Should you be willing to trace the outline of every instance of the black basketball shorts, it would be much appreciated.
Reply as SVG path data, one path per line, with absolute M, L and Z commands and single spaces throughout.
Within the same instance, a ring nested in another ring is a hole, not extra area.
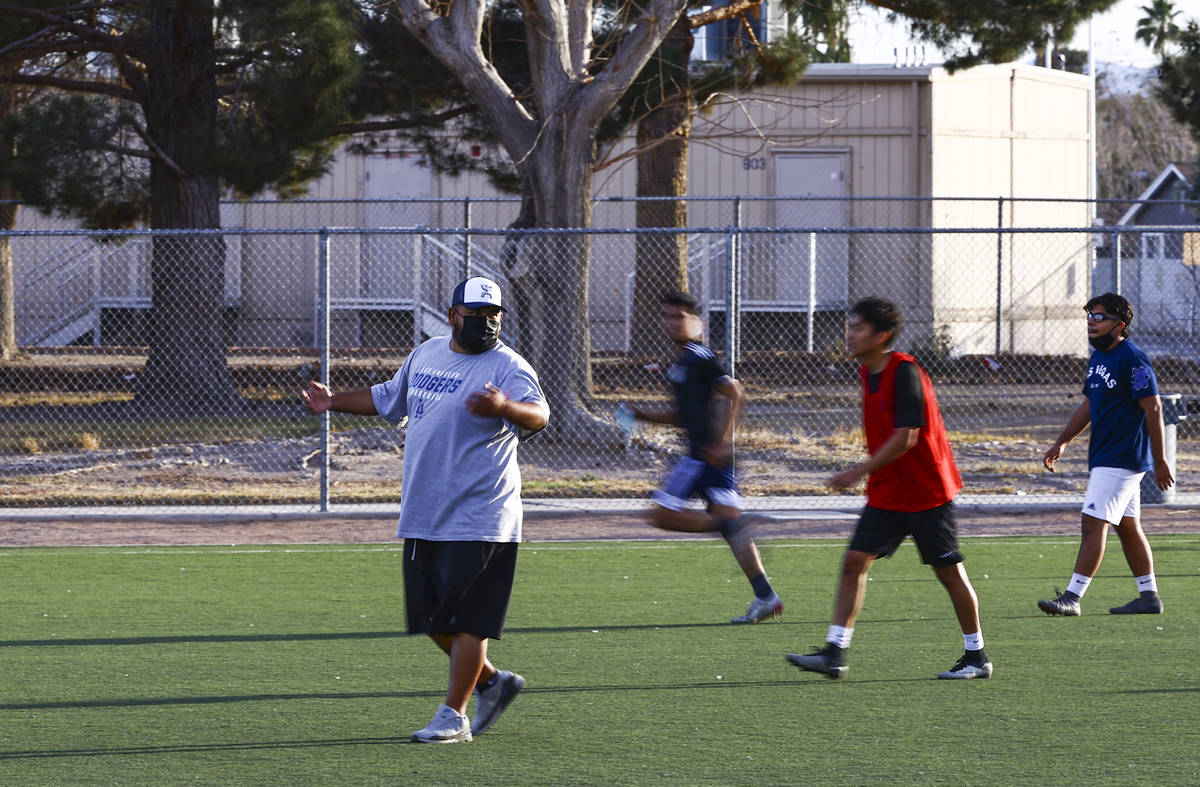
M 923 563 L 937 567 L 954 565 L 963 561 L 958 545 L 955 507 L 952 501 L 937 507 L 917 512 L 890 511 L 869 506 L 865 507 L 849 544 L 849 549 L 889 558 L 900 545 L 905 537 L 911 535 L 918 548 Z
M 441 634 L 467 633 L 484 638 L 499 639 L 503 630 L 514 579 L 518 546 L 516 542 L 449 541 L 445 542 L 406 538 L 404 542 L 404 577 L 408 633 Z

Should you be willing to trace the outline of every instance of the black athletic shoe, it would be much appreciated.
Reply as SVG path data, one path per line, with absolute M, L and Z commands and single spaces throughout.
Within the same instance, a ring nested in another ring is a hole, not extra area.
M 789 654 L 785 657 L 792 664 L 804 670 L 816 672 L 824 674 L 831 679 L 838 679 L 848 671 L 844 658 L 844 649 L 837 647 L 827 643 L 824 647 L 815 649 L 812 653 L 804 655 L 794 654 Z
M 1077 616 L 1081 615 L 1080 597 L 1070 591 L 1060 592 L 1056 589 L 1057 596 L 1053 599 L 1038 601 L 1038 607 L 1045 613 L 1049 615 L 1068 616 Z
M 1148 591 L 1124 605 L 1110 608 L 1110 614 L 1160 614 L 1164 611 L 1161 600 L 1155 592 Z
M 983 653 L 979 652 L 973 655 L 969 652 L 965 652 L 950 669 L 936 675 L 940 679 L 962 679 L 991 678 L 993 671 L 993 666 Z

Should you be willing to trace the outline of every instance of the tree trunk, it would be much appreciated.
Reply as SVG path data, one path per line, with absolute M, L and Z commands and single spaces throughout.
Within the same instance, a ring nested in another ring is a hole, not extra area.
M 550 434 L 575 439 L 602 439 L 610 429 L 591 413 L 592 380 L 588 298 L 590 239 L 584 232 L 532 235 L 526 249 L 534 285 L 527 290 L 530 302 L 529 326 L 541 335 L 534 343 L 534 355 L 528 358 L 535 368 L 544 371 L 543 384 L 552 412 Z M 577 229 L 590 227 L 594 143 L 585 130 L 571 127 L 569 110 L 555 116 L 547 125 L 525 168 L 535 203 L 536 226 L 541 229 Z
M 217 98 L 215 77 L 211 69 L 213 46 L 213 0 L 176 0 L 154 3 L 149 30 L 151 56 L 147 63 L 147 97 L 143 103 L 148 135 L 158 155 L 151 161 L 152 229 L 219 229 L 219 181 L 207 166 L 214 156 Z M 149 358 L 136 390 L 137 404 L 155 412 L 192 415 L 237 413 L 241 403 L 226 364 L 226 345 L 222 329 L 225 245 L 222 236 L 214 235 L 155 236 L 151 264 L 152 305 Z
M 455 74 L 477 102 L 533 193 L 538 227 L 577 230 L 531 237 L 527 250 L 530 286 L 522 295 L 530 298 L 528 321 L 541 334 L 526 356 L 541 373 L 552 411 L 550 433 L 585 439 L 615 436 L 614 426 L 589 412 L 591 389 L 588 295 L 589 241 L 578 229 L 590 227 L 592 174 L 596 153 L 596 133 L 606 114 L 616 105 L 685 8 L 684 0 L 648 0 L 604 57 L 593 60 L 592 9 L 588 3 L 546 4 L 517 0 L 526 28 L 526 42 L 533 79 L 528 87 L 537 112 L 529 112 L 517 97 L 526 90 L 512 91 L 478 45 L 480 27 L 486 17 L 484 0 L 458 0 L 448 14 L 445 5 L 422 0 L 395 0 L 406 28 Z
M 520 231 L 533 228 L 536 224 L 536 206 L 529 178 L 524 178 L 522 186 L 522 197 L 521 208 L 517 217 L 508 227 L 514 231 L 506 237 L 500 254 L 509 284 L 509 291 L 504 293 L 505 299 L 512 305 L 508 307 L 516 312 L 515 349 L 528 359 L 544 357 L 543 346 L 546 332 L 536 329 L 544 316 L 536 312 L 540 287 L 537 280 L 536 269 L 529 254 L 522 252 L 527 246 L 528 234 Z
M 660 47 L 658 56 L 648 67 L 657 75 L 647 86 L 645 101 L 647 112 L 637 125 L 637 197 L 685 197 L 687 192 L 687 169 L 688 143 L 694 109 L 687 66 L 694 41 L 687 18 L 683 15 Z M 646 233 L 637 235 L 630 351 L 634 357 L 655 358 L 671 353 L 670 343 L 660 325 L 660 298 L 667 291 L 688 289 L 687 234 Z M 687 227 L 687 207 L 685 199 L 641 201 L 637 203 L 636 216 L 638 228 Z

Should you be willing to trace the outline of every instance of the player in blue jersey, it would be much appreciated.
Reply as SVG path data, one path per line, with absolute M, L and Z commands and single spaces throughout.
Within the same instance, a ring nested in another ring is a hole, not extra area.
M 665 330 L 680 352 L 667 374 L 675 397 L 671 408 L 653 410 L 630 407 L 636 419 L 683 427 L 687 437 L 688 453 L 674 464 L 655 493 L 650 522 L 661 529 L 684 532 L 719 532 L 725 539 L 756 594 L 745 614 L 733 619 L 732 623 L 756 623 L 782 613 L 782 603 L 766 576 L 757 548 L 741 520 L 741 498 L 732 469 L 733 431 L 745 397 L 742 385 L 732 378 L 703 341 L 704 326 L 698 301 L 690 294 L 675 291 L 662 298 L 662 321 Z M 700 497 L 707 503 L 705 511 L 687 508 L 689 499 Z
M 393 424 L 406 424 L 401 505 L 397 536 L 404 538 L 403 572 L 409 634 L 427 634 L 450 658 L 450 676 L 446 696 L 429 725 L 411 735 L 414 742 L 447 743 L 466 741 L 487 731 L 525 684 L 522 675 L 496 668 L 488 658 L 488 640 L 501 637 L 511 595 L 523 518 L 517 448 L 519 440 L 546 426 L 550 412 L 536 374 L 527 362 L 499 339 L 504 309 L 498 284 L 475 276 L 457 285 L 447 316 L 450 335 L 431 338 L 416 348 L 391 380 L 353 391 L 335 392 L 315 381 L 303 395 L 312 414 L 331 411 L 380 416 Z M 467 719 L 466 710 L 472 694 L 477 698 L 474 723 Z
M 1042 460 L 1051 472 L 1067 444 L 1090 424 L 1089 479 L 1082 511 L 1082 540 L 1069 586 L 1055 598 L 1037 602 L 1040 609 L 1048 615 L 1078 616 L 1081 612 L 1080 601 L 1103 559 L 1108 526 L 1115 526 L 1127 562 L 1136 579 L 1139 596 L 1123 606 L 1109 608 L 1111 614 L 1159 614 L 1164 609 L 1157 590 L 1151 549 L 1139 522 L 1141 477 L 1147 472 L 1153 472 L 1157 486 L 1166 491 L 1175 481 L 1165 457 L 1162 406 L 1151 361 L 1128 337 L 1134 309 L 1122 295 L 1107 293 L 1089 299 L 1086 306 L 1089 343 L 1095 348 L 1090 357 L 1082 402 Z

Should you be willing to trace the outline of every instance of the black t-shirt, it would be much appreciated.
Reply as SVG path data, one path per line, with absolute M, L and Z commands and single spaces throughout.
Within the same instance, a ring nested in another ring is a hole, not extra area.
M 711 443 L 716 429 L 716 409 L 714 405 L 714 394 L 719 380 L 728 374 L 710 349 L 697 343 L 686 343 L 681 354 L 667 372 L 667 378 L 671 382 L 678 414 L 688 440 L 690 457 L 699 458 L 702 450 Z
M 918 371 L 914 363 L 905 361 L 900 364 L 896 371 L 894 411 L 895 415 L 894 428 L 925 427 L 923 412 L 924 401 L 923 393 Z M 868 373 L 867 381 L 871 394 L 878 391 L 883 372 L 877 373 Z

